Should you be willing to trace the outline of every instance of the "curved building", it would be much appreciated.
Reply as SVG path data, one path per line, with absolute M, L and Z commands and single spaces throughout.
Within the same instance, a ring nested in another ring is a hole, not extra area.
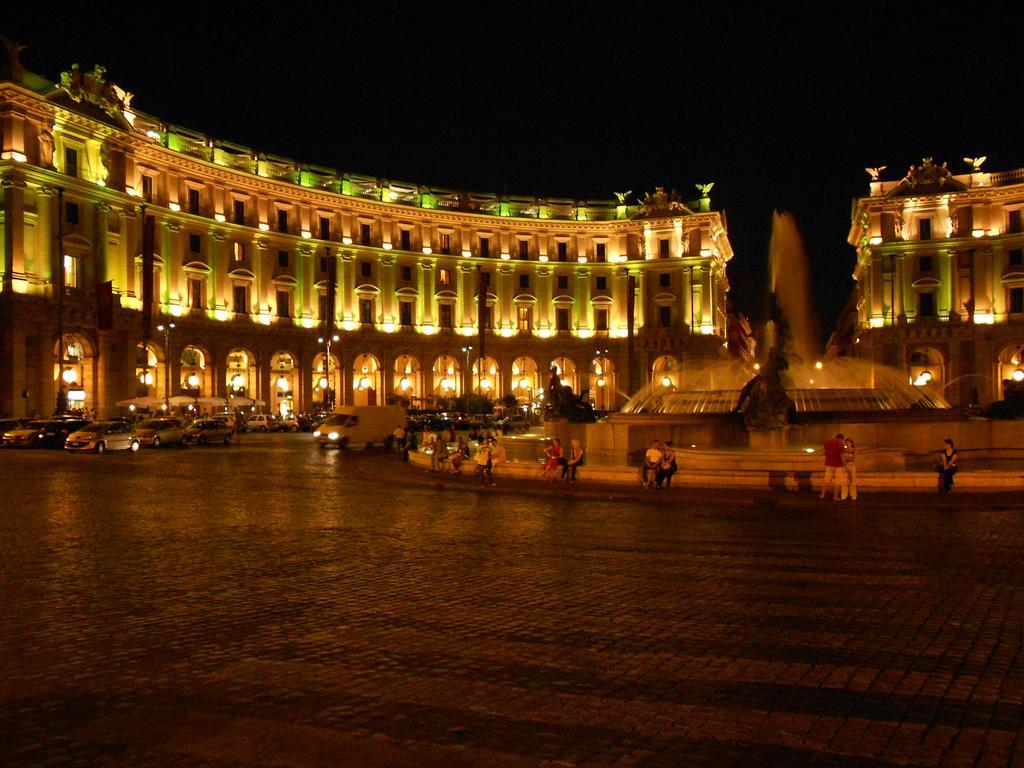
M 522 404 L 538 402 L 554 365 L 565 383 L 588 396 L 598 410 L 614 409 L 653 375 L 664 377 L 690 359 L 718 355 L 726 339 L 726 264 L 732 255 L 723 214 L 711 210 L 705 184 L 691 202 L 659 189 L 642 200 L 582 201 L 475 194 L 348 174 L 258 152 L 172 125 L 134 110 L 129 93 L 106 80 L 103 69 L 65 71 L 54 84 L 10 61 L 0 79 L 0 169 L 3 243 L 0 303 L 0 415 L 47 414 L 59 403 L 111 414 L 117 402 L 141 396 L 163 399 L 237 396 L 264 402 L 268 411 L 309 410 L 334 403 L 382 403 L 395 394 L 429 406 L 471 389 L 496 400 L 511 394 Z
M 855 289 L 831 344 L 837 353 L 870 359 L 904 371 L 910 383 L 934 387 L 952 404 L 964 406 L 1024 397 L 1024 169 L 998 172 L 982 171 L 985 158 L 965 158 L 969 169 L 957 175 L 928 157 L 898 180 L 881 180 L 881 169 L 868 169 L 872 176 L 869 195 L 854 201 L 848 241 L 856 250 Z

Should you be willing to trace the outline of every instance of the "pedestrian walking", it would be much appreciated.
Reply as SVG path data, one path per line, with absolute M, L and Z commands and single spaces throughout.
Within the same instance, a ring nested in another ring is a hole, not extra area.
M 572 439 L 570 443 L 570 449 L 562 469 L 561 480 L 574 484 L 576 480 L 576 474 L 579 466 L 583 465 L 584 459 L 584 451 L 580 443 L 577 439 Z
M 939 469 L 939 493 L 950 493 L 953 486 L 953 477 L 959 470 L 959 458 L 958 453 L 951 438 L 946 438 L 944 442 Z
M 398 452 L 403 455 L 403 460 L 407 460 L 407 454 L 405 453 L 406 435 L 406 431 L 403 425 L 399 424 L 395 429 L 392 436 L 394 445 L 395 445 Z
M 846 438 L 842 454 L 844 472 L 841 487 L 841 499 L 845 500 L 848 498 L 853 501 L 857 501 L 856 447 L 855 449 L 855 442 L 853 438 Z
M 674 451 L 672 441 L 666 441 L 662 447 L 662 459 L 656 482 L 656 488 L 670 488 L 673 475 L 678 471 L 678 468 Z
M 839 500 L 842 481 L 844 436 L 840 433 L 824 443 L 825 465 L 825 472 L 820 496 L 823 500 L 831 487 L 833 500 Z

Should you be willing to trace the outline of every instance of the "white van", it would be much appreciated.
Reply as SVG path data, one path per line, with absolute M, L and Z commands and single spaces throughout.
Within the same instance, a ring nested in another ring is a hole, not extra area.
M 334 413 L 318 426 L 312 434 L 322 447 L 333 445 L 339 447 L 370 447 L 374 445 L 382 446 L 391 437 L 397 426 L 406 424 L 406 412 L 403 406 L 341 406 L 336 409 Z

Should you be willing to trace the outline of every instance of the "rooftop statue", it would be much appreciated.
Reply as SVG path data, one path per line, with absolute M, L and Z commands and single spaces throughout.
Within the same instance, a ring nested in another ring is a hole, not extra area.
M 130 111 L 133 94 L 106 80 L 106 68 L 99 65 L 94 66 L 93 72 L 83 73 L 78 64 L 73 63 L 70 70 L 61 73 L 59 87 L 74 101 L 92 104 L 102 109 L 112 116 L 123 117 L 125 112 Z
M 692 212 L 681 198 L 678 192 L 674 189 L 666 193 L 663 186 L 656 186 L 654 193 L 645 193 L 634 218 L 645 218 L 668 215 L 675 213 L 692 214 Z

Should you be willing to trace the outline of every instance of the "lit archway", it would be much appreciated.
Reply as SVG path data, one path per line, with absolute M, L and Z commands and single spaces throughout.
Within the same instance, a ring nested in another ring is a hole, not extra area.
M 1000 384 L 1000 391 L 1002 399 L 1024 399 L 1024 343 L 1019 342 L 1006 346 L 998 356 L 998 373 Z
M 579 381 L 575 362 L 571 359 L 565 356 L 561 356 L 552 361 L 549 367 L 557 369 L 557 374 L 563 387 L 569 387 L 575 393 L 579 393 Z
M 418 399 L 423 396 L 422 387 L 422 379 L 419 361 L 411 355 L 401 355 L 396 358 L 394 365 L 394 394 L 412 400 Z
M 591 363 L 590 395 L 596 411 L 609 411 L 614 409 L 616 401 L 617 381 L 613 360 L 605 356 L 600 356 L 593 359 Z
M 251 352 L 241 348 L 232 350 L 227 356 L 225 375 L 228 394 L 236 396 L 255 398 L 256 390 L 256 380 L 255 359 Z
M 652 383 L 658 387 L 670 388 L 678 386 L 679 380 L 680 367 L 677 359 L 670 355 L 665 355 L 657 358 L 653 363 L 651 369 Z
M 341 370 L 340 359 L 333 352 L 328 360 L 325 352 L 320 352 L 314 359 L 313 364 L 314 390 L 314 397 L 319 400 L 320 407 L 325 411 L 329 411 L 337 401 L 337 395 L 340 391 L 341 377 Z
M 83 336 L 71 333 L 64 335 L 62 342 L 54 345 L 55 360 L 53 374 L 55 385 L 59 390 L 63 390 L 68 409 L 77 411 L 95 407 L 94 375 L 93 371 L 94 351 L 91 343 Z
M 482 361 L 478 360 L 473 363 L 471 369 L 473 391 L 486 397 L 493 399 L 500 396 L 500 376 L 501 372 L 497 362 L 494 357 L 485 357 Z
M 189 345 L 183 348 L 180 359 L 180 390 L 187 395 L 197 398 L 203 396 L 208 387 L 207 375 L 206 354 L 199 348 L 193 345 Z
M 945 381 L 945 358 L 941 351 L 932 347 L 921 347 L 911 350 L 908 358 L 909 368 L 909 380 L 912 385 L 920 387 L 931 386 L 941 389 Z
M 358 406 L 373 405 L 379 404 L 379 396 L 382 389 L 382 375 L 378 359 L 373 354 L 365 353 L 356 357 L 353 366 L 353 403 Z
M 164 398 L 165 364 L 157 347 L 151 342 L 140 342 L 136 347 L 135 380 L 136 384 L 135 397 L 153 397 Z
M 459 362 L 456 358 L 450 355 L 442 355 L 435 360 L 432 369 L 432 395 L 443 398 L 450 398 L 459 396 L 462 392 L 461 369 Z
M 299 387 L 298 371 L 292 354 L 288 352 L 277 352 L 271 359 L 270 371 L 271 383 L 271 401 L 274 411 L 283 417 L 295 412 L 295 395 Z

